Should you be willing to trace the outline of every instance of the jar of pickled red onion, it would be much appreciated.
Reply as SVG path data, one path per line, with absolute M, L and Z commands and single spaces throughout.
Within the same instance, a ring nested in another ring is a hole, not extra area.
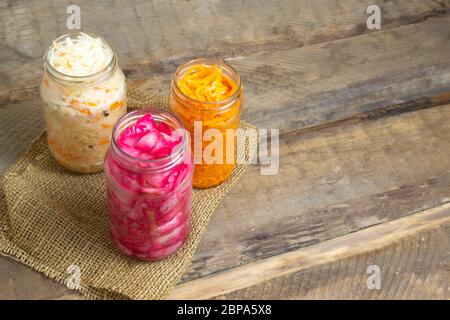
M 220 59 L 194 59 L 181 65 L 174 75 L 171 83 L 170 106 L 172 111 L 177 115 L 191 135 L 191 148 L 194 153 L 195 165 L 193 184 L 195 188 L 206 188 L 218 185 L 230 177 L 236 164 L 236 141 L 235 132 L 239 125 L 242 102 L 242 89 L 240 77 L 235 69 Z M 201 127 L 201 137 L 194 133 L 196 125 L 198 133 Z M 220 141 L 217 145 L 213 140 L 217 139 L 219 134 Z M 208 134 L 208 129 L 213 129 L 212 134 Z M 211 148 L 211 143 L 215 143 L 215 148 Z M 226 133 L 231 130 L 231 134 Z
M 162 259 L 172 254 L 183 245 L 188 235 L 192 196 L 192 180 L 193 168 L 190 149 L 189 134 L 185 131 L 177 118 L 170 113 L 156 109 L 134 111 L 123 116 L 114 127 L 110 147 L 105 158 L 105 166 L 108 208 L 112 238 L 123 253 L 131 257 L 149 261 Z
M 47 50 L 44 56 L 44 74 L 40 87 L 40 91 L 43 102 L 43 112 L 46 126 L 49 149 L 57 161 L 63 166 L 70 170 L 81 173 L 89 173 L 102 171 L 104 156 L 109 145 L 112 129 L 117 120 L 126 112 L 126 90 L 125 77 L 118 65 L 117 58 L 114 50 L 104 39 L 95 37 L 82 33 L 75 33 L 62 36 L 55 40 Z

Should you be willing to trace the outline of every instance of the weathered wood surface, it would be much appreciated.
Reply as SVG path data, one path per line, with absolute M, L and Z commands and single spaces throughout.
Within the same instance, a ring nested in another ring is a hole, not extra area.
M 230 0 L 207 2 L 201 0 L 185 1 L 164 0 L 108 1 L 95 1 L 81 0 L 76 3 L 81 7 L 82 29 L 101 35 L 108 39 L 118 51 L 121 63 L 125 67 L 140 63 L 136 69 L 131 67 L 130 72 L 159 74 L 166 69 L 173 70 L 180 62 L 195 56 L 216 56 L 225 57 L 246 55 L 251 53 L 299 47 L 304 45 L 371 32 L 365 26 L 367 6 L 373 3 L 369 0 L 348 0 L 342 3 L 330 0 L 309 1 L 305 0 L 271 1 L 244 1 Z M 68 2 L 29 0 L 15 1 L 1 0 L 0 5 L 0 49 L 2 84 L 1 94 L 13 89 L 21 90 L 25 87 L 35 87 L 41 74 L 43 52 L 51 41 L 60 35 L 67 33 L 66 23 Z M 420 22 L 431 16 L 438 15 L 449 1 L 443 0 L 435 1 L 429 0 L 395 1 L 382 0 L 377 2 L 383 9 L 383 28 L 391 28 L 410 23 Z
M 258 167 L 252 167 L 237 187 L 233 189 L 213 216 L 210 225 L 201 242 L 189 271 L 184 277 L 185 281 L 227 269 L 350 233 L 450 201 L 450 146 L 448 142 L 450 135 L 450 105 L 437 107 L 390 117 L 325 128 L 318 131 L 295 133 L 283 136 L 280 142 L 281 172 L 274 176 L 261 176 Z
M 261 127 L 278 128 L 284 132 L 349 117 L 355 114 L 370 111 L 396 104 L 449 91 L 450 85 L 450 27 L 450 12 L 445 18 L 431 18 L 419 24 L 414 24 L 376 33 L 363 35 L 309 46 L 266 53 L 253 54 L 245 57 L 234 58 L 230 61 L 237 69 L 242 77 L 245 88 L 245 109 L 242 117 Z M 151 91 L 166 94 L 170 84 L 170 74 L 153 76 L 144 74 L 151 77 L 143 86 Z
M 450 205 L 446 204 L 429 210 L 341 237 L 335 241 L 328 241 L 247 265 L 242 267 L 179 285 L 171 295 L 171 299 L 198 299 L 202 298 L 231 299 L 414 299 L 450 299 L 449 283 L 450 271 L 450 254 L 446 249 L 450 244 Z M 0 298 L 13 299 L 78 299 L 83 298 L 55 283 L 48 283 L 48 279 L 37 273 L 30 273 L 27 268 L 7 259 L 4 264 L 0 264 L 0 287 L 4 289 L 0 294 Z M 372 265 L 380 266 L 381 286 L 379 290 L 370 290 L 367 286 L 367 268 Z M 15 266 L 19 266 L 20 272 L 9 272 Z
M 379 1 L 383 14 L 383 27 L 379 32 L 365 29 L 365 9 L 370 1 L 299 1 L 255 3 L 258 1 L 207 3 L 198 1 L 137 1 L 133 4 L 90 2 L 90 9 L 83 12 L 85 1 L 80 1 L 84 29 L 106 36 L 117 49 L 124 70 L 142 89 L 154 94 L 166 95 L 171 74 L 180 62 L 194 56 L 214 56 L 228 58 L 243 76 L 246 94 L 244 118 L 261 127 L 281 128 L 280 173 L 275 176 L 262 176 L 254 165 L 214 214 L 191 266 L 173 297 L 189 297 L 199 283 L 209 287 L 209 297 L 284 298 L 443 298 L 448 292 L 448 256 L 450 251 L 448 223 L 428 214 L 427 228 L 421 228 L 412 217 L 450 201 L 450 55 L 450 17 L 448 1 Z M 9 137 L 0 144 L 0 171 L 4 170 L 23 150 L 42 127 L 36 84 L 41 74 L 41 55 L 47 44 L 58 34 L 64 33 L 66 3 L 4 2 L 0 3 L 0 63 L 0 136 Z M 343 256 L 328 250 L 330 260 L 306 259 L 300 269 L 289 269 L 289 274 L 280 273 L 268 280 L 262 275 L 250 284 L 234 282 L 233 293 L 211 284 L 207 279 L 227 275 L 282 256 L 344 243 L 348 236 L 366 240 L 367 233 L 380 236 L 381 248 L 355 251 Z M 3 257 L 0 261 L 0 298 L 79 298 L 80 296 Z M 397 284 L 378 294 L 361 287 L 360 279 L 366 279 L 366 273 L 357 271 L 369 260 L 380 262 L 390 281 Z M 379 231 L 390 223 L 402 225 L 409 221 L 415 234 L 398 234 L 393 238 Z M 342 295 L 341 287 L 348 288 L 346 295 Z M 426 252 L 436 252 L 433 258 Z
M 444 248 L 450 245 L 449 241 L 450 226 L 435 231 L 420 233 L 385 247 L 381 250 L 373 251 L 363 254 L 354 255 L 350 258 L 338 260 L 271 280 L 248 288 L 217 297 L 217 299 L 446 299 L 450 298 L 449 284 L 450 270 L 450 256 Z M 369 290 L 367 286 L 368 273 L 367 268 L 374 265 L 381 266 L 381 288 Z
M 233 297 L 257 298 L 342 298 L 349 297 L 359 298 L 378 297 L 395 298 L 394 290 L 401 295 L 397 298 L 415 295 L 432 298 L 441 297 L 449 298 L 450 254 L 446 248 L 450 243 L 450 204 L 441 206 L 340 237 L 332 241 L 326 241 L 300 249 L 261 260 L 230 270 L 179 285 L 172 293 L 171 299 L 205 299 L 217 297 L 229 299 Z M 380 275 L 383 285 L 377 295 L 372 295 L 367 285 L 367 268 L 371 265 L 376 265 L 383 271 Z M 308 283 L 305 278 L 305 270 L 313 270 L 319 281 L 315 283 Z M 432 292 L 421 292 L 421 285 L 427 280 L 433 282 L 432 286 L 426 287 Z M 347 287 L 348 291 L 339 285 L 343 282 Z M 328 286 L 342 290 L 332 290 Z M 398 290 L 401 285 L 405 290 Z M 329 273 L 323 273 L 327 268 Z M 328 281 L 324 286 L 323 280 Z
M 405 103 L 409 102 L 421 106 L 425 98 L 429 98 L 450 91 L 450 57 L 448 53 L 450 49 L 450 17 L 429 18 L 420 24 L 414 24 L 390 30 L 299 48 L 252 55 L 231 61 L 241 73 L 245 86 L 245 105 L 243 117 L 260 127 L 277 128 L 284 132 L 347 118 L 361 113 L 388 108 L 395 104 Z M 37 114 L 31 116 L 30 112 L 38 113 L 39 96 L 36 87 L 19 93 L 14 91 L 1 102 L 0 94 L 0 110 L 6 109 L 10 118 L 14 112 L 17 118 L 22 115 L 35 118 L 36 122 L 22 122 L 30 125 L 30 137 L 34 136 L 41 117 Z M 143 74 L 139 76 L 150 77 L 143 81 L 138 81 L 142 89 L 154 94 L 168 94 L 171 73 L 164 72 L 158 75 Z M 0 164 L 0 169 L 4 169 L 27 144 L 25 142 L 20 145 L 12 146 L 13 150 L 8 160 Z M 6 122 L 12 126 L 3 130 L 14 130 L 15 122 Z M 144 69 L 149 69 L 137 64 Z

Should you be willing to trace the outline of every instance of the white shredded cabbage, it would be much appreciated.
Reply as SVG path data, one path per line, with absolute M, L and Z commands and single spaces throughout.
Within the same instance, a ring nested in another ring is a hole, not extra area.
M 81 33 L 73 38 L 67 37 L 64 42 L 60 43 L 54 42 L 53 46 L 50 50 L 48 60 L 51 66 L 59 72 L 69 76 L 88 76 L 97 73 L 107 67 L 111 61 L 113 54 L 109 47 L 107 47 L 101 38 L 95 38 L 83 33 Z

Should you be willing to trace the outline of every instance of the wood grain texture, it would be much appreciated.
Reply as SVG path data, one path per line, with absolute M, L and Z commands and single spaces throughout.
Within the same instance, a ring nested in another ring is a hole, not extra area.
M 204 278 L 179 285 L 171 294 L 170 299 L 374 299 L 450 299 L 450 203 L 418 213 L 384 224 L 379 225 L 296 251 L 287 253 Z M 81 295 L 50 281 L 43 276 L 7 259 L 0 266 L 0 299 L 84 299 Z M 380 290 L 368 290 L 367 285 L 367 267 L 371 265 L 378 265 L 381 270 L 382 285 Z M 22 272 L 11 272 L 19 267 Z
M 40 104 L 35 101 L 28 103 L 22 103 L 8 104 L 0 107 L 0 136 L 2 137 L 0 147 L 0 173 L 3 173 L 6 168 L 24 152 L 29 145 L 39 134 L 43 129 L 43 117 Z
M 59 297 L 66 293 L 73 295 L 73 291 L 71 291 L 57 283 L 50 280 L 43 275 L 9 258 L 1 257 L 0 264 L 0 300 L 25 299 L 54 299 Z M 75 295 L 81 298 L 79 294 Z
M 366 8 L 373 3 L 369 0 L 349 0 L 338 3 L 332 0 L 311 1 L 307 0 L 269 1 L 252 0 L 248 1 L 229 0 L 205 2 L 201 0 L 104 1 L 81 0 L 76 3 L 81 7 L 82 30 L 102 35 L 116 48 L 122 66 L 131 73 L 138 73 L 144 69 L 146 74 L 157 75 L 166 71 L 171 72 L 184 60 L 199 56 L 218 57 L 237 57 L 253 53 L 291 48 L 370 32 L 365 26 L 367 17 Z M 43 51 L 57 36 L 67 33 L 66 22 L 66 8 L 70 3 L 66 1 L 51 1 L 27 0 L 17 1 L 1 0 L 0 5 L 0 73 L 1 77 L 0 96 L 7 94 L 12 90 L 21 90 L 25 87 L 36 87 L 41 74 Z M 416 23 L 440 14 L 445 9 L 447 1 L 415 0 L 388 1 L 381 0 L 376 3 L 383 8 L 383 28 L 388 29 L 411 23 Z
M 260 127 L 277 128 L 284 132 L 344 119 L 357 115 L 388 108 L 393 105 L 413 103 L 419 105 L 423 99 L 428 99 L 440 94 L 450 93 L 450 58 L 448 54 L 450 50 L 449 32 L 450 18 L 433 18 L 420 23 L 380 32 L 296 49 L 279 51 L 263 54 L 256 54 L 233 60 L 233 64 L 241 73 L 245 87 L 244 118 Z M 6 97 L 0 98 L 0 107 L 9 105 L 13 108 L 34 108 L 40 99 L 36 87 L 18 92 L 13 91 Z M 158 75 L 149 75 L 143 70 L 141 76 L 150 76 L 149 79 L 135 81 L 143 89 L 150 93 L 167 95 L 169 91 L 170 73 L 162 73 Z
M 183 279 L 187 281 L 330 239 L 417 212 L 449 201 L 450 197 L 450 148 L 447 142 L 450 135 L 450 104 L 379 119 L 328 127 L 317 131 L 303 132 L 297 135 L 290 134 L 280 139 L 280 172 L 274 176 L 261 176 L 258 167 L 252 167 L 237 187 L 233 189 L 212 217 L 208 230 L 204 235 L 191 266 Z
M 380 250 L 372 250 L 366 253 L 357 255 L 294 273 L 265 282 L 252 287 L 216 297 L 216 299 L 397 299 L 450 299 L 450 253 L 448 249 L 450 244 L 450 224 L 439 229 L 419 233 L 392 243 Z M 368 290 L 367 281 L 369 275 L 366 269 L 373 264 L 379 266 L 381 271 L 381 289 Z
M 261 127 L 270 128 L 278 128 L 283 132 L 334 121 L 397 104 L 450 91 L 450 40 L 450 17 L 444 18 L 433 18 L 420 23 L 339 40 L 298 48 L 246 56 L 227 60 L 239 71 L 243 80 L 245 96 L 243 118 Z M 142 68 L 137 77 L 150 77 L 141 83 L 142 88 L 159 95 L 168 94 L 171 73 L 154 76 L 146 73 L 147 68 Z
M 402 276 L 410 276 L 412 272 L 420 272 L 427 277 L 433 277 L 438 263 L 442 263 L 438 271 L 443 271 L 441 287 L 433 292 L 434 296 L 441 294 L 447 294 L 450 283 L 450 270 L 446 264 L 450 262 L 450 202 L 441 206 L 426 210 L 422 212 L 372 227 L 298 250 L 254 262 L 243 266 L 179 285 L 172 293 L 170 299 L 207 299 L 219 296 L 232 297 L 250 298 L 250 291 L 254 298 L 263 297 L 268 299 L 281 298 L 298 298 L 307 297 L 306 292 L 302 292 L 302 285 L 308 290 L 310 285 L 291 280 L 297 276 L 301 271 L 314 269 L 318 273 L 312 277 L 317 280 L 325 277 L 321 273 L 325 265 L 335 266 L 339 269 L 329 273 L 329 277 L 336 278 L 331 282 L 334 286 L 339 285 L 339 281 L 358 278 L 367 279 L 366 272 L 367 265 L 377 265 L 384 271 L 382 275 L 386 297 L 395 289 L 394 278 L 411 263 L 417 263 L 408 274 Z M 379 253 L 390 255 L 390 250 L 399 251 L 394 264 L 391 257 L 383 261 L 378 258 Z M 324 293 L 343 298 L 339 290 L 322 288 L 322 284 L 317 287 Z M 354 293 L 354 284 L 348 284 L 349 288 L 342 294 L 362 298 L 363 292 Z M 361 257 L 366 257 L 366 267 L 352 270 L 351 265 L 360 263 Z M 433 245 L 423 239 L 427 235 L 433 235 Z M 414 257 L 417 242 L 419 247 L 421 258 Z M 357 280 L 360 287 L 367 290 L 366 281 Z M 296 294 L 279 291 L 286 289 L 297 289 Z M 269 285 L 278 289 L 268 291 L 264 289 Z M 425 259 L 426 255 L 438 256 L 431 259 Z M 308 276 L 303 273 L 300 275 L 303 281 Z M 427 267 L 419 265 L 424 259 Z M 284 284 L 286 280 L 291 283 L 286 288 Z M 341 262 L 347 263 L 342 269 Z M 407 243 L 407 248 L 399 249 Z M 401 263 L 401 268 L 395 264 Z M 317 293 L 313 292 L 311 297 Z

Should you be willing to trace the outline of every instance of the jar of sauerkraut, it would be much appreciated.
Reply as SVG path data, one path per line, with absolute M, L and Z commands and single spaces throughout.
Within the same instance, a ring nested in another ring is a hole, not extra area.
M 155 109 L 133 111 L 123 116 L 114 127 L 110 147 L 105 158 L 105 166 L 108 207 L 112 237 L 119 248 L 128 256 L 149 261 L 162 259 L 172 254 L 183 245 L 187 238 L 189 230 L 189 220 L 191 209 L 193 168 L 189 144 L 189 135 L 175 116 L 167 112 Z
M 41 96 L 43 101 L 43 111 L 47 132 L 47 138 L 50 151 L 60 164 L 70 170 L 81 173 L 89 173 L 101 171 L 103 166 L 104 157 L 110 141 L 112 129 L 117 120 L 126 112 L 126 90 L 125 77 L 118 65 L 117 58 L 114 50 L 104 39 L 95 37 L 82 33 L 75 33 L 62 36 L 54 41 L 52 45 L 47 49 L 44 58 L 44 65 L 45 71 L 40 87 Z
M 206 188 L 218 185 L 230 177 L 236 164 L 236 130 L 239 125 L 242 102 L 242 89 L 240 77 L 234 68 L 220 60 L 210 59 L 196 59 L 183 64 L 178 69 L 174 75 L 171 85 L 170 104 L 171 110 L 177 115 L 191 135 L 191 148 L 194 152 L 195 166 L 193 182 L 194 187 L 201 188 Z

